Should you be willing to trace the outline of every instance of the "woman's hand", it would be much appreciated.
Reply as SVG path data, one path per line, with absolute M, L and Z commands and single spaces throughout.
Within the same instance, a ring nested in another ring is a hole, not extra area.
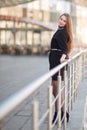
M 60 59 L 60 63 L 62 63 L 66 61 L 65 57 L 66 59 L 66 55 L 64 54 L 63 53 Z

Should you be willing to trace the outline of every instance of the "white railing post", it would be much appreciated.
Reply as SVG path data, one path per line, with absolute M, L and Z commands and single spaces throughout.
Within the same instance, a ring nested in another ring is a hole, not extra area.
M 84 54 L 84 80 L 86 77 L 86 54 Z
M 73 72 L 72 79 L 72 107 L 73 109 L 73 104 L 75 100 L 75 99 L 74 90 L 75 92 L 74 87 L 74 81 L 75 83 L 74 78 L 75 80 L 74 73 L 74 63 L 73 61 L 72 68 L 72 74 Z
M 69 114 L 71 111 L 71 64 L 69 67 L 69 80 L 68 87 L 68 91 L 69 97 L 68 95 L 68 100 L 69 104 L 68 102 L 69 106 Z
M 39 107 L 39 103 L 35 100 L 34 99 L 33 106 L 33 130 L 39 130 L 38 125 L 39 121 L 38 117 L 39 119 L 39 109 L 38 111 Z
M 85 78 L 87 79 L 87 52 L 86 55 L 85 53 L 86 57 L 85 60 L 86 58 L 86 64 L 85 62 L 86 66 L 85 70 L 86 76 Z
M 65 65 L 64 72 L 64 119 L 63 130 L 66 130 L 66 110 L 67 112 L 66 106 L 67 108 L 66 102 L 66 98 L 67 92 L 66 94 L 67 84 L 67 74 L 66 67 Z
M 76 90 L 76 83 L 75 85 L 76 77 L 76 61 L 74 61 L 74 82 L 73 80 L 74 84 L 74 103 L 76 99 L 76 92 L 75 94 Z
M 82 80 L 82 54 L 80 57 L 80 78 L 79 87 Z
M 78 72 L 77 74 L 78 70 L 78 59 L 79 58 L 75 59 L 75 99 L 77 96 L 77 91 L 78 79 Z
M 58 98 L 58 130 L 62 129 L 61 128 L 61 98 L 62 96 L 61 91 L 61 87 L 62 83 L 61 82 L 61 77 L 59 72 L 58 79 L 58 93 L 59 97 Z
M 52 86 L 50 86 L 48 87 L 49 91 L 49 98 L 48 103 L 49 113 L 49 117 L 48 130 L 52 130 Z
M 84 111 L 83 124 L 83 129 L 81 130 L 87 130 L 87 95 L 85 99 Z
M 83 81 L 85 78 L 85 53 L 83 53 L 82 56 L 82 64 L 83 70 L 82 68 L 83 74 Z
M 73 104 L 73 64 L 72 62 L 71 69 L 71 111 L 73 107 L 72 108 Z

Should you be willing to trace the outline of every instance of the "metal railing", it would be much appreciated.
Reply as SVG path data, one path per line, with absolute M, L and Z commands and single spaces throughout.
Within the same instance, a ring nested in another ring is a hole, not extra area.
M 11 112 L 12 111 L 23 102 L 30 96 L 33 94 L 34 95 L 33 98 L 33 128 L 29 128 L 35 130 L 39 130 L 40 127 L 43 123 L 45 119 L 48 119 L 47 128 L 48 130 L 52 130 L 55 124 L 56 123 L 52 124 L 52 118 L 53 108 L 55 104 L 56 101 L 58 101 L 58 113 L 57 118 L 55 122 L 57 121 L 58 130 L 61 130 L 62 125 L 63 126 L 63 130 L 66 130 L 66 111 L 70 112 L 68 113 L 70 114 L 77 95 L 80 84 L 81 81 L 83 77 L 86 78 L 87 64 L 87 51 L 82 51 L 78 53 L 70 59 L 58 66 L 41 77 L 27 86 L 23 88 L 23 89 L 11 96 L 5 101 L 0 104 L 0 130 L 3 130 L 4 121 L 7 115 L 9 115 Z M 54 99 L 53 101 L 52 92 L 52 87 L 50 83 L 48 86 L 48 96 L 47 100 L 48 104 L 48 107 L 42 117 L 39 120 L 39 112 L 40 104 L 37 98 L 37 96 L 36 91 L 40 88 L 41 88 L 44 83 L 49 80 L 51 76 L 58 72 L 59 70 L 58 81 L 58 95 Z M 62 82 L 61 78 L 60 71 L 63 67 L 64 69 L 64 82 Z M 62 120 L 61 119 L 61 109 L 62 105 L 64 108 L 64 116 Z M 61 94 L 63 97 L 63 101 L 61 105 L 61 102 Z

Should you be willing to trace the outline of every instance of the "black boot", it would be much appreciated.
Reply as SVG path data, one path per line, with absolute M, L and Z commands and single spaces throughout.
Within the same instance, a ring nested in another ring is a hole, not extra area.
M 61 120 L 63 124 L 63 122 L 64 112 L 61 110 Z
M 63 120 L 64 116 L 64 113 L 61 109 L 61 120 L 63 124 L 64 118 Z M 66 120 L 68 124 L 69 121 L 69 114 L 66 110 Z
M 52 124 L 55 122 L 57 116 L 57 112 L 55 112 L 53 117 Z M 56 121 L 55 125 L 57 123 Z
M 66 114 L 67 124 L 69 121 L 69 113 L 67 111 Z

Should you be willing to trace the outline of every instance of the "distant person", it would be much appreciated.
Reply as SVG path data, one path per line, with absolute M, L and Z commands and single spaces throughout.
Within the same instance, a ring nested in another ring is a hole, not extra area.
M 51 44 L 49 56 L 49 63 L 50 69 L 52 69 L 65 61 L 66 61 L 67 57 L 68 59 L 68 54 L 69 54 L 72 48 L 73 35 L 72 34 L 72 23 L 70 15 L 67 13 L 62 14 L 59 18 L 58 27 L 57 31 L 54 34 L 51 40 Z M 53 93 L 54 97 L 56 97 L 58 93 L 57 94 L 58 90 L 58 81 L 57 76 L 58 78 L 58 73 L 54 74 L 52 77 L 52 81 Z M 53 118 L 52 123 L 54 123 L 58 113 L 57 100 L 55 103 L 55 112 Z M 62 82 L 64 79 L 64 69 L 62 69 L 61 72 Z M 62 106 L 61 111 L 61 117 L 62 115 L 61 119 L 63 117 L 64 113 L 64 109 Z M 66 112 L 67 123 L 69 120 L 69 114 L 70 113 Z M 61 103 L 63 100 L 61 95 L 61 97 Z

